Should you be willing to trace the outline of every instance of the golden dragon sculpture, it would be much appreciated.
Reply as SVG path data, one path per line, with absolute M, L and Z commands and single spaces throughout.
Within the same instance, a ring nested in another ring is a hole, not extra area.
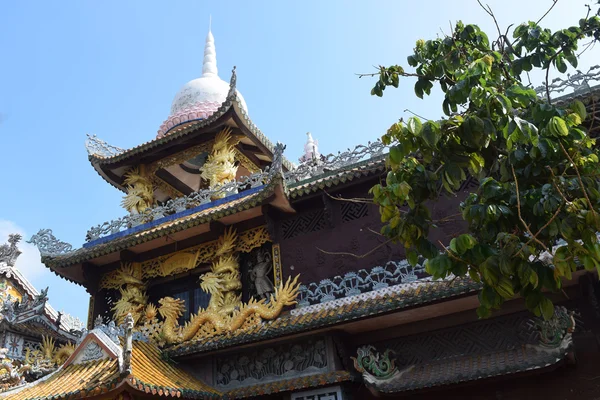
M 138 167 L 133 167 L 124 176 L 124 186 L 126 187 L 127 193 L 123 198 L 121 204 L 126 210 L 133 214 L 141 214 L 148 208 L 152 207 L 154 201 L 153 186 L 149 179 L 143 175 Z
M 192 316 L 190 321 L 180 327 L 178 320 L 184 309 L 184 305 L 181 300 L 168 297 L 163 298 L 159 300 L 159 312 L 164 319 L 160 336 L 166 344 L 176 344 L 198 338 L 231 333 L 239 329 L 254 327 L 264 320 L 273 320 L 279 316 L 284 307 L 296 304 L 299 285 L 298 281 L 299 275 L 293 279 L 289 278 L 285 284 L 280 284 L 268 302 L 264 298 L 258 301 L 252 298 L 248 303 L 244 304 L 230 315 L 223 312 L 200 309 L 198 313 Z
M 229 228 L 218 240 L 218 247 L 210 271 L 203 274 L 200 278 L 200 286 L 206 292 L 212 294 L 207 309 L 200 309 L 182 326 L 178 321 L 185 309 L 185 301 L 165 296 L 158 301 L 158 307 L 148 301 L 139 264 L 124 263 L 113 278 L 121 284 L 120 298 L 112 308 L 115 320 L 120 324 L 128 313 L 132 313 L 135 323 L 136 329 L 144 333 L 159 345 L 175 344 L 194 339 L 230 333 L 236 330 L 254 327 L 264 320 L 273 320 L 280 315 L 284 307 L 295 304 L 300 284 L 298 275 L 293 279 L 289 278 L 285 284 L 280 284 L 268 301 L 264 299 L 258 300 L 251 298 L 245 305 L 241 300 L 241 291 L 242 287 L 236 245 L 237 235 L 235 230 Z
M 235 179 L 238 167 L 235 164 L 235 147 L 239 141 L 239 139 L 231 136 L 231 128 L 227 127 L 216 135 L 212 150 L 203 166 L 200 169 L 202 178 L 209 181 L 209 185 L 211 189 L 215 189 L 222 185 L 231 182 Z M 225 196 L 225 192 L 215 196 L 215 198 L 220 198 Z

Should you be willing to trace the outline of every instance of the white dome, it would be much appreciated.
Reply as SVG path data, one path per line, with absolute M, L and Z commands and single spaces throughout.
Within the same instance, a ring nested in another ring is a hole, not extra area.
M 219 78 L 218 75 L 207 75 L 193 80 L 185 84 L 176 95 L 171 106 L 171 115 L 175 115 L 187 109 L 204 104 L 209 105 L 218 104 L 219 107 L 226 99 L 230 88 L 228 83 Z M 247 112 L 245 101 L 238 90 L 237 95 L 242 105 L 243 109 Z
M 202 73 L 201 77 L 190 81 L 183 86 L 176 95 L 172 103 L 169 117 L 163 123 L 158 132 L 157 137 L 162 137 L 172 128 L 183 123 L 193 120 L 206 118 L 213 114 L 226 100 L 230 89 L 230 85 L 218 76 L 214 38 L 210 30 L 209 31 L 206 40 L 203 63 Z M 246 103 L 240 93 L 236 91 L 240 103 L 245 112 L 247 113 Z

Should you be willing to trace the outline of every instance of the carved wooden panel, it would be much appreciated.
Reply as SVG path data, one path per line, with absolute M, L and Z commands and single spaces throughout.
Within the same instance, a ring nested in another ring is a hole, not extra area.
M 369 211 L 369 204 L 365 203 L 351 202 L 341 202 L 341 214 L 342 222 L 347 222 L 356 220 L 367 216 Z
M 325 211 L 324 208 L 298 214 L 295 217 L 284 220 L 282 224 L 283 239 L 290 239 L 305 234 L 319 231 L 326 228 L 328 224 L 325 215 Z

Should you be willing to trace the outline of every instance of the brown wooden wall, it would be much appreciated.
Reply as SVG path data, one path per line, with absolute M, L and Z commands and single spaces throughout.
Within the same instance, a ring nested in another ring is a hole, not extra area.
M 314 196 L 294 202 L 293 206 L 297 211 L 297 215 L 283 216 L 275 222 L 280 242 L 284 277 L 300 274 L 303 283 L 315 282 L 360 269 L 370 269 L 391 260 L 399 261 L 405 258 L 403 249 L 398 244 L 387 242 L 387 238 L 380 235 L 381 224 L 378 205 L 331 199 L 325 192 L 319 192 Z M 432 229 L 430 239 L 436 242 L 448 243 L 451 238 L 461 233 L 464 229 L 462 218 L 458 214 L 453 220 L 438 222 L 438 229 Z M 438 220 L 450 217 L 458 212 L 458 207 L 464 196 L 452 197 L 443 197 L 438 201 L 431 204 L 433 219 Z M 339 190 L 328 193 L 342 199 L 369 198 L 368 190 L 379 180 L 371 178 L 360 183 L 349 185 Z

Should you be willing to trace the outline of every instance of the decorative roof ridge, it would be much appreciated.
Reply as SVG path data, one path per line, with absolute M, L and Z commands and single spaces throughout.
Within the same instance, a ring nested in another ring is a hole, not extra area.
M 224 115 L 232 106 L 232 102 L 237 96 L 235 92 L 235 73 L 232 74 L 229 93 L 226 99 L 220 106 L 217 111 L 212 114 L 207 118 L 196 119 L 184 122 L 169 128 L 168 132 L 174 129 L 178 128 L 175 132 L 153 139 L 128 149 L 123 149 L 110 145 L 103 141 L 97 138 L 93 135 L 95 139 L 94 144 L 90 143 L 90 147 L 86 142 L 86 147 L 88 151 L 88 157 L 93 164 L 98 163 L 102 164 L 119 161 L 126 158 L 134 153 L 145 151 L 162 144 L 167 143 L 180 137 L 184 136 L 194 129 L 208 125 L 214 122 Z M 96 153 L 95 143 L 100 142 L 111 148 L 123 151 L 106 156 L 102 156 L 102 153 Z M 233 95 L 231 88 L 232 83 L 234 88 Z M 199 124 L 194 124 L 194 122 L 199 122 Z
M 46 300 L 44 303 L 44 312 L 50 321 L 55 322 L 59 319 L 59 313 L 60 315 L 60 325 L 59 330 L 62 330 L 66 333 L 71 333 L 71 330 L 81 330 L 83 323 L 77 318 L 67 313 L 57 312 Z M 40 293 L 22 273 L 19 269 L 14 266 L 4 265 L 6 266 L 0 266 L 0 275 L 5 275 L 7 278 L 16 280 L 19 285 L 26 291 L 27 295 L 33 299 L 41 295 Z
M 58 367 L 57 369 L 46 375 L 34 381 L 18 386 L 12 387 L 4 391 L 0 391 L 0 398 L 4 398 L 9 395 L 13 395 L 18 393 L 24 390 L 34 386 L 47 380 L 51 378 L 63 370 L 64 364 Z
M 497 349 L 486 354 L 489 355 L 504 354 L 502 359 L 513 364 L 508 365 L 483 362 L 483 368 L 474 368 L 472 361 L 468 362 L 470 370 L 465 370 L 463 360 L 469 357 L 464 355 L 460 358 L 447 357 L 425 362 L 416 362 L 401 369 L 397 367 L 393 355 L 393 350 L 388 348 L 382 353 L 377 351 L 373 345 L 367 345 L 357 348 L 357 357 L 351 357 L 354 363 L 354 368 L 362 375 L 364 382 L 374 391 L 384 393 L 392 393 L 415 390 L 454 383 L 465 382 L 489 378 L 502 375 L 527 371 L 544 368 L 559 362 L 567 356 L 572 347 L 572 333 L 575 327 L 575 321 L 571 312 L 567 311 L 565 307 L 557 306 L 553 316 L 549 321 L 542 321 L 538 318 L 533 318 L 534 324 L 538 330 L 536 338 L 537 344 L 527 344 L 513 348 Z M 443 368 L 439 367 L 448 364 L 459 364 L 459 368 L 455 366 L 450 369 L 450 376 L 442 374 Z M 507 355 L 506 351 L 517 351 L 519 355 Z M 527 355 L 525 349 L 529 349 L 533 355 Z M 428 381 L 419 381 L 419 378 L 424 378 Z M 536 358 L 536 353 L 542 357 Z M 474 364 L 478 365 L 480 360 Z M 478 354 L 478 358 L 483 356 Z
M 326 176 L 341 172 L 354 168 L 357 164 L 383 159 L 386 155 L 385 151 L 388 146 L 384 144 L 379 138 L 373 142 L 369 141 L 366 145 L 360 144 L 343 152 L 339 152 L 335 154 L 320 155 L 318 159 L 309 159 L 303 162 L 298 166 L 285 173 L 286 181 L 292 186 L 300 185 L 308 181 L 321 179 Z
M 132 233 L 105 243 L 101 243 L 91 247 L 82 247 L 74 251 L 70 245 L 57 239 L 52 233 L 52 229 L 42 229 L 29 240 L 38 246 L 44 264 L 56 273 L 54 269 L 69 266 L 89 259 L 125 249 L 133 245 L 142 243 L 204 223 L 237 212 L 244 210 L 271 195 L 277 185 L 282 185 L 286 192 L 285 183 L 280 172 L 275 174 L 273 179 L 255 191 L 237 199 L 231 199 L 219 209 L 219 205 L 200 211 L 188 216 L 183 223 L 176 224 L 176 220 L 171 222 L 167 221 L 164 225 Z M 65 276 L 67 280 L 80 284 Z M 144 236 L 135 238 L 135 234 Z
M 406 259 L 398 262 L 389 260 L 384 266 L 375 266 L 369 270 L 363 269 L 349 272 L 341 276 L 323 279 L 319 283 L 313 282 L 301 285 L 299 289 L 298 302 L 295 309 L 289 311 L 294 316 L 317 312 L 326 309 L 336 308 L 342 305 L 370 299 L 378 298 L 409 288 L 414 288 L 434 282 L 439 283 L 446 283 L 455 277 L 452 275 L 442 280 L 433 281 L 430 276 L 422 276 L 425 272 L 424 267 L 418 264 L 413 268 Z
M 385 300 L 374 301 L 368 298 L 364 300 L 357 296 L 356 301 L 342 305 L 334 312 L 330 309 L 323 309 L 300 315 L 293 315 L 292 312 L 299 311 L 303 309 L 293 310 L 275 320 L 264 323 L 261 328 L 250 332 L 231 337 L 210 339 L 182 343 L 166 349 L 166 353 L 173 357 L 194 353 L 202 353 L 242 344 L 258 342 L 311 330 L 349 322 L 369 316 L 374 316 L 411 307 L 423 306 L 432 302 L 473 293 L 481 288 L 481 283 L 477 283 L 466 277 L 459 277 L 449 282 L 445 281 L 428 281 L 414 287 L 410 285 L 399 285 L 394 289 L 382 290 L 380 298 Z

